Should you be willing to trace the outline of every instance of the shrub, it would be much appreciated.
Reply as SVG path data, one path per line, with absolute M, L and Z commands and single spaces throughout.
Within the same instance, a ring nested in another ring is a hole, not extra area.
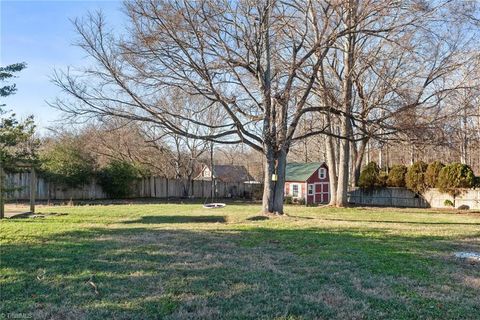
M 388 175 L 388 178 L 386 182 L 388 187 L 405 187 L 405 176 L 408 170 L 406 166 L 402 165 L 394 165 L 391 169 Z
M 377 183 L 375 187 L 378 188 L 382 188 L 387 186 L 387 183 L 389 174 L 385 171 L 381 170 L 383 171 L 380 171 L 378 176 Z
M 447 193 L 453 196 L 458 195 L 459 189 L 464 188 L 470 188 L 474 186 L 474 174 L 472 170 L 468 165 L 457 163 L 453 163 L 444 167 L 440 172 L 438 180 L 438 187 L 441 192 Z
M 132 182 L 139 177 L 139 172 L 137 168 L 130 163 L 125 161 L 113 160 L 105 167 L 100 171 L 99 176 L 99 183 L 106 194 L 111 198 L 124 198 L 130 196 Z
M 40 157 L 41 162 L 40 167 L 40 174 L 46 178 L 46 179 L 55 183 L 62 184 L 72 187 L 76 187 L 83 184 L 89 183 L 94 171 L 94 161 L 92 157 L 84 152 L 76 144 L 60 143 L 55 145 L 50 149 L 43 152 Z
M 418 161 L 408 168 L 405 178 L 406 187 L 411 190 L 417 193 L 423 193 L 427 188 L 425 181 L 425 173 L 427 169 L 428 165 L 422 161 Z
M 437 187 L 439 174 L 440 174 L 441 169 L 445 166 L 442 162 L 438 161 L 434 161 L 428 165 L 425 175 L 425 181 L 426 185 L 430 188 L 434 188 Z
M 284 202 L 286 203 L 284 204 L 291 204 L 293 203 L 293 199 L 292 196 L 285 196 Z
M 257 200 L 262 199 L 263 195 L 263 187 L 262 189 L 260 184 L 258 187 L 254 187 L 254 189 L 252 193 L 252 198 L 253 200 Z
M 363 169 L 360 174 L 358 185 L 361 189 L 371 190 L 372 189 L 379 187 L 380 182 L 379 180 L 380 170 L 378 166 L 375 162 L 369 162 Z
M 474 186 L 472 187 L 476 188 L 480 188 L 480 176 L 476 176 L 478 177 L 475 177 L 474 182 Z
M 447 199 L 446 199 L 443 204 L 445 205 L 443 206 L 447 206 L 454 207 L 454 204 L 451 200 Z

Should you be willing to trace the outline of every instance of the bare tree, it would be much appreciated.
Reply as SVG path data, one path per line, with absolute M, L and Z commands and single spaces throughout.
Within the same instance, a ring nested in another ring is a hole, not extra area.
M 336 138 L 327 142 L 329 166 L 339 169 L 331 175 L 335 205 L 346 206 L 352 148 L 357 160 L 353 166 L 355 171 L 366 147 L 351 148 L 352 143 L 368 141 L 373 136 L 387 136 L 397 132 L 401 124 L 406 132 L 404 119 L 413 116 L 425 123 L 435 117 L 436 107 L 441 104 L 448 89 L 459 85 L 446 76 L 456 67 L 456 50 L 447 50 L 455 41 L 446 42 L 431 30 L 446 30 L 440 27 L 451 1 L 440 1 L 433 4 L 421 1 L 404 2 L 393 0 L 365 0 L 329 1 L 325 0 L 293 1 L 265 0 L 221 1 L 139 0 L 125 3 L 129 19 L 129 34 L 115 35 L 107 29 L 102 15 L 91 15 L 85 20 L 74 22 L 81 40 L 79 44 L 97 64 L 85 70 L 57 72 L 54 80 L 74 101 L 56 101 L 56 107 L 78 117 L 118 117 L 150 125 L 177 136 L 224 144 L 244 144 L 263 154 L 265 163 L 263 209 L 264 213 L 283 213 L 283 199 L 286 160 L 293 143 L 319 134 Z M 391 73 L 394 63 L 383 71 L 382 66 L 396 51 L 409 53 L 408 63 L 401 62 L 402 70 Z M 374 91 L 370 81 L 380 81 L 386 90 L 380 95 L 380 105 L 372 97 L 362 106 L 361 99 Z M 180 95 L 197 98 L 197 103 L 182 107 L 170 96 L 173 89 Z M 297 131 L 304 118 L 318 115 L 319 121 L 307 132 Z M 369 60 L 367 53 L 374 51 L 380 47 L 376 60 Z M 217 116 L 206 119 L 203 114 L 214 109 Z
M 444 111 L 446 97 L 465 87 L 465 79 L 456 72 L 459 67 L 470 62 L 469 53 L 472 41 L 476 41 L 476 33 L 464 34 L 464 25 L 453 12 L 452 4 L 448 1 L 431 4 L 365 1 L 344 1 L 340 8 L 345 25 L 355 31 L 339 39 L 324 60 L 319 76 L 319 85 L 314 91 L 324 104 L 343 112 L 339 115 L 332 114 L 326 119 L 331 131 L 339 130 L 339 139 L 334 144 L 335 137 L 326 138 L 333 141 L 327 144 L 332 150 L 327 153 L 338 157 L 329 157 L 330 168 L 338 168 L 338 179 L 333 180 L 331 187 L 336 194 L 331 203 L 342 206 L 346 204 L 347 185 L 349 172 L 351 185 L 356 185 L 365 151 L 370 140 L 385 146 L 388 155 L 388 145 L 391 141 L 410 140 L 420 141 L 431 140 L 438 132 L 438 128 L 448 115 Z M 451 25 L 450 29 L 442 28 L 439 24 Z
M 82 73 L 58 72 L 54 81 L 79 103 L 56 101 L 55 106 L 76 116 L 113 116 L 151 123 L 181 136 L 227 144 L 244 143 L 265 155 L 265 185 L 262 210 L 268 213 L 283 213 L 283 191 L 286 160 L 292 141 L 302 138 L 295 136 L 297 125 L 304 115 L 314 110 L 307 105 L 322 58 L 336 39 L 351 32 L 330 17 L 335 14 L 330 3 L 297 2 L 263 1 L 167 1 L 131 1 L 125 5 L 131 24 L 130 35 L 120 38 L 108 32 L 102 15 L 92 15 L 85 21 L 76 21 L 75 25 L 81 38 L 80 45 L 98 64 Z M 172 110 L 172 104 L 164 96 L 164 88 L 176 88 L 185 94 L 201 97 L 204 102 L 193 107 L 187 115 Z M 198 120 L 198 115 L 212 107 L 222 109 L 221 118 L 214 124 Z M 201 134 L 192 133 L 185 126 L 185 122 L 207 129 Z M 315 111 L 328 110 L 323 106 L 316 106 Z M 275 173 L 279 181 L 271 181 Z

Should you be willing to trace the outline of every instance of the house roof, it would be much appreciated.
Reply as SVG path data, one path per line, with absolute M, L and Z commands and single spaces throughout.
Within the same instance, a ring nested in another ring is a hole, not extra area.
M 224 182 L 241 182 L 254 180 L 249 174 L 245 167 L 240 165 L 214 165 L 214 169 L 213 171 L 214 177 Z
M 254 179 L 248 172 L 244 166 L 238 165 L 213 165 L 213 174 L 214 178 L 219 180 L 223 182 L 238 182 L 253 181 Z M 200 175 L 195 179 L 199 180 L 203 179 L 204 180 L 210 180 L 210 178 L 202 177 L 200 172 Z
M 286 166 L 286 181 L 305 181 L 324 163 L 320 162 L 302 163 L 297 163 L 288 163 Z

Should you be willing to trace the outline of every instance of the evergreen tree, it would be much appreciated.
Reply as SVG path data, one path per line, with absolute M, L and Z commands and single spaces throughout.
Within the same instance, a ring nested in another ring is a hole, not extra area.
M 15 114 L 5 109 L 6 104 L 0 102 L 0 196 L 0 218 L 3 218 L 4 208 L 4 199 L 3 195 L 5 191 L 4 184 L 4 169 L 14 169 L 17 163 L 29 163 L 33 165 L 35 158 L 35 150 L 39 143 L 33 137 L 35 129 L 33 115 L 20 122 L 17 118 Z M 3 98 L 16 93 L 17 89 L 14 83 L 9 83 L 15 75 L 26 67 L 26 63 L 17 63 L 0 68 L 0 96 Z

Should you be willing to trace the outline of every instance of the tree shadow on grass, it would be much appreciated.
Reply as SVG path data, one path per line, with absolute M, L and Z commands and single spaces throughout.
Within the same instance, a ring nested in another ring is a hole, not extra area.
M 245 219 L 245 220 L 250 221 L 263 221 L 271 219 L 267 216 L 263 215 L 255 215 L 257 216 L 252 216 Z
M 176 215 L 156 215 L 154 216 L 144 216 L 139 219 L 126 221 L 123 223 L 128 224 L 157 224 L 180 223 L 227 223 L 225 216 L 210 215 L 200 216 Z
M 457 280 L 459 275 L 474 278 L 480 276 L 478 268 L 461 264 L 457 261 L 423 254 L 435 250 L 441 253 L 451 252 L 452 244 L 442 237 L 401 237 L 375 231 L 375 235 L 364 235 L 355 230 L 339 229 L 333 230 L 313 228 L 309 229 L 287 230 L 260 228 L 241 230 L 190 231 L 186 230 L 153 230 L 146 227 L 113 229 L 94 228 L 78 231 L 66 232 L 47 237 L 37 237 L 38 241 L 2 245 L 0 266 L 4 272 L 1 277 L 3 313 L 33 313 L 35 318 L 119 319 L 250 318 L 303 317 L 302 318 L 458 318 L 464 315 L 473 314 L 480 305 L 474 289 Z M 94 283 L 98 290 L 97 295 L 90 282 Z M 445 285 L 449 292 L 440 292 Z

